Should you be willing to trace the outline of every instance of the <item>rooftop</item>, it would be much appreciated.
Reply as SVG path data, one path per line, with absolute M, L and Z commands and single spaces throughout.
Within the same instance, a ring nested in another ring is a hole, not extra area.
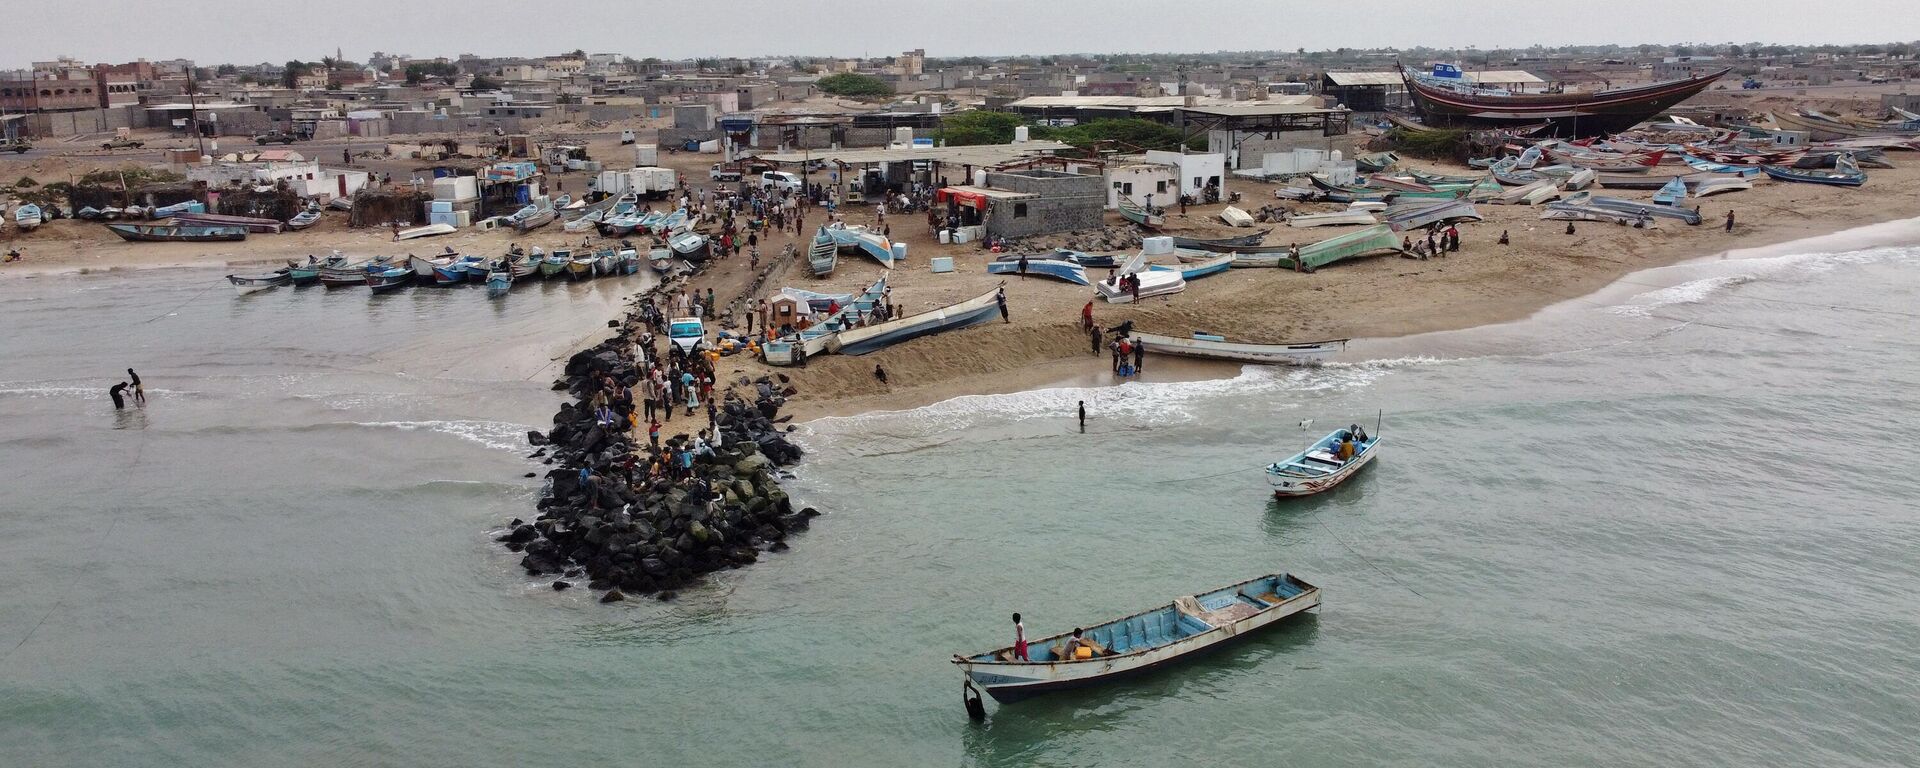
M 879 148 L 762 154 L 757 157 L 764 161 L 786 164 L 811 161 L 834 162 L 851 165 L 885 162 L 916 161 L 932 161 L 980 166 L 991 166 L 1025 157 L 1071 149 L 1071 145 L 1049 141 L 1033 141 L 1019 144 L 980 145 L 949 147 L 920 147 L 893 149 Z

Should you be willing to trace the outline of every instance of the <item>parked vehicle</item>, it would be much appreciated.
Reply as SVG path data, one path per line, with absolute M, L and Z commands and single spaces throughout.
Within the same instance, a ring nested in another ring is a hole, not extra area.
M 121 148 L 139 148 L 144 146 L 144 142 L 132 138 L 116 136 L 102 144 L 103 149 L 111 150 Z
M 285 145 L 293 143 L 298 137 L 291 134 L 280 131 L 272 131 L 257 135 L 254 138 L 257 144 L 262 145 L 273 143 L 279 143 Z
M 729 182 L 739 182 L 742 178 L 742 173 L 738 168 L 728 167 L 723 164 L 715 164 L 710 168 L 709 177 L 710 181 Z
M 10 151 L 18 154 L 26 152 L 32 148 L 30 144 L 23 140 L 12 141 L 0 140 L 0 151 Z
M 781 171 L 768 171 L 760 174 L 760 187 L 764 190 L 791 191 L 797 192 L 804 189 L 804 182 L 797 174 Z

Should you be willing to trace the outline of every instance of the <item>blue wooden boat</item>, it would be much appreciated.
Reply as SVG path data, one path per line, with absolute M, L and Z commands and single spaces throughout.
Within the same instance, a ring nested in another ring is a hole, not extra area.
M 962 670 L 969 688 L 977 686 L 1003 704 L 1049 692 L 1102 684 L 1166 666 L 1270 627 L 1284 619 L 1320 605 L 1319 588 L 1287 573 L 1274 573 L 1194 595 L 1183 596 L 1152 609 L 1078 630 L 1029 641 L 1026 660 L 1018 657 L 1013 646 L 968 656 L 955 655 L 951 662 Z
M 869 231 L 862 226 L 840 227 L 827 227 L 827 231 L 839 247 L 854 247 L 873 258 L 887 268 L 892 268 L 896 262 L 891 241 L 880 233 Z
M 636 273 L 640 270 L 641 259 L 636 249 L 624 248 L 617 253 L 620 274 L 631 275 Z
M 1789 168 L 1773 165 L 1762 166 L 1762 171 L 1775 180 L 1854 187 L 1862 186 L 1866 180 L 1866 175 L 1848 155 L 1836 159 L 1834 169 L 1809 169 Z
M 607 276 L 616 274 L 618 267 L 618 258 L 615 251 L 610 248 L 603 248 L 594 252 L 594 270 L 595 276 Z
M 819 279 L 831 275 L 837 265 L 838 246 L 836 241 L 825 227 L 820 227 L 809 246 L 807 256 L 812 274 Z
M 492 271 L 485 282 L 488 297 L 497 297 L 505 295 L 510 289 L 513 281 L 511 271 L 502 269 Z
M 414 269 L 410 266 L 402 266 L 367 272 L 366 283 L 375 294 L 389 292 L 403 288 L 411 284 L 416 274 Z
M 481 259 L 477 256 L 464 256 L 445 264 L 436 264 L 433 268 L 435 284 L 443 286 L 457 284 L 467 279 L 469 266 L 480 263 Z
M 1304 450 L 1284 460 L 1268 465 L 1265 470 L 1276 497 L 1294 497 L 1311 495 L 1327 491 L 1345 481 L 1371 462 L 1381 438 L 1369 435 L 1358 424 L 1329 433 Z
M 486 282 L 492 270 L 492 265 L 488 260 L 478 259 L 464 264 L 465 276 L 469 282 L 480 283 Z
M 550 254 L 544 257 L 539 266 L 540 277 L 549 279 L 553 277 L 566 274 L 573 257 L 570 249 L 557 249 Z
M 314 261 L 303 263 L 288 261 L 287 274 L 292 285 L 298 287 L 310 285 L 318 282 L 320 277 L 320 271 L 326 262 Z
M 1026 256 L 1026 274 L 1050 277 L 1085 286 L 1090 284 L 1083 267 L 1075 262 L 1045 257 Z M 1003 256 L 987 265 L 987 271 L 991 274 L 1020 275 L 1021 255 Z
M 1687 187 L 1680 177 L 1674 177 L 1660 188 L 1655 194 L 1653 200 L 1656 205 L 1678 206 L 1687 197 Z

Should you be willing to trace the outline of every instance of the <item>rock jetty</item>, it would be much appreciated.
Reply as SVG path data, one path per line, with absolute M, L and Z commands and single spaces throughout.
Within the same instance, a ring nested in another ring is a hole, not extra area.
M 514 518 L 495 540 L 511 551 L 525 553 L 519 564 L 533 577 L 556 577 L 553 588 L 561 591 L 580 582 L 600 593 L 603 604 L 649 594 L 666 600 L 704 573 L 752 564 L 764 553 L 784 551 L 786 537 L 807 527 L 818 512 L 811 508 L 796 509 L 775 480 L 778 469 L 798 461 L 802 451 L 785 437 L 791 429 L 777 411 L 793 391 L 782 378 L 736 379 L 710 414 L 690 415 L 664 425 L 658 450 L 647 440 L 648 421 L 633 430 L 625 419 L 639 404 L 614 402 L 618 417 L 611 424 L 592 399 L 612 381 L 616 387 L 638 387 L 645 373 L 634 359 L 635 342 L 657 313 L 637 310 L 628 316 L 623 333 L 572 356 L 555 388 L 573 395 L 554 415 L 551 431 L 529 431 L 528 441 L 546 454 L 548 485 L 532 522 Z M 681 433 L 666 437 L 668 429 L 711 430 L 707 440 Z

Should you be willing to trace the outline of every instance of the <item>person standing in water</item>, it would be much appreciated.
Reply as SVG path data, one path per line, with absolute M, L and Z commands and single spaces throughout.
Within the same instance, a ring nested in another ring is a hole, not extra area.
M 141 379 L 133 369 L 129 368 L 126 370 L 131 380 L 131 385 L 134 391 L 134 402 L 138 405 L 144 405 L 146 401 L 143 385 Z
M 1083 434 L 1085 431 L 1085 425 L 1087 413 L 1084 400 L 1078 401 L 1078 418 L 1080 430 Z
M 116 410 L 124 409 L 125 403 L 123 393 L 130 385 L 126 382 L 120 382 L 112 386 L 109 390 L 109 394 Z

